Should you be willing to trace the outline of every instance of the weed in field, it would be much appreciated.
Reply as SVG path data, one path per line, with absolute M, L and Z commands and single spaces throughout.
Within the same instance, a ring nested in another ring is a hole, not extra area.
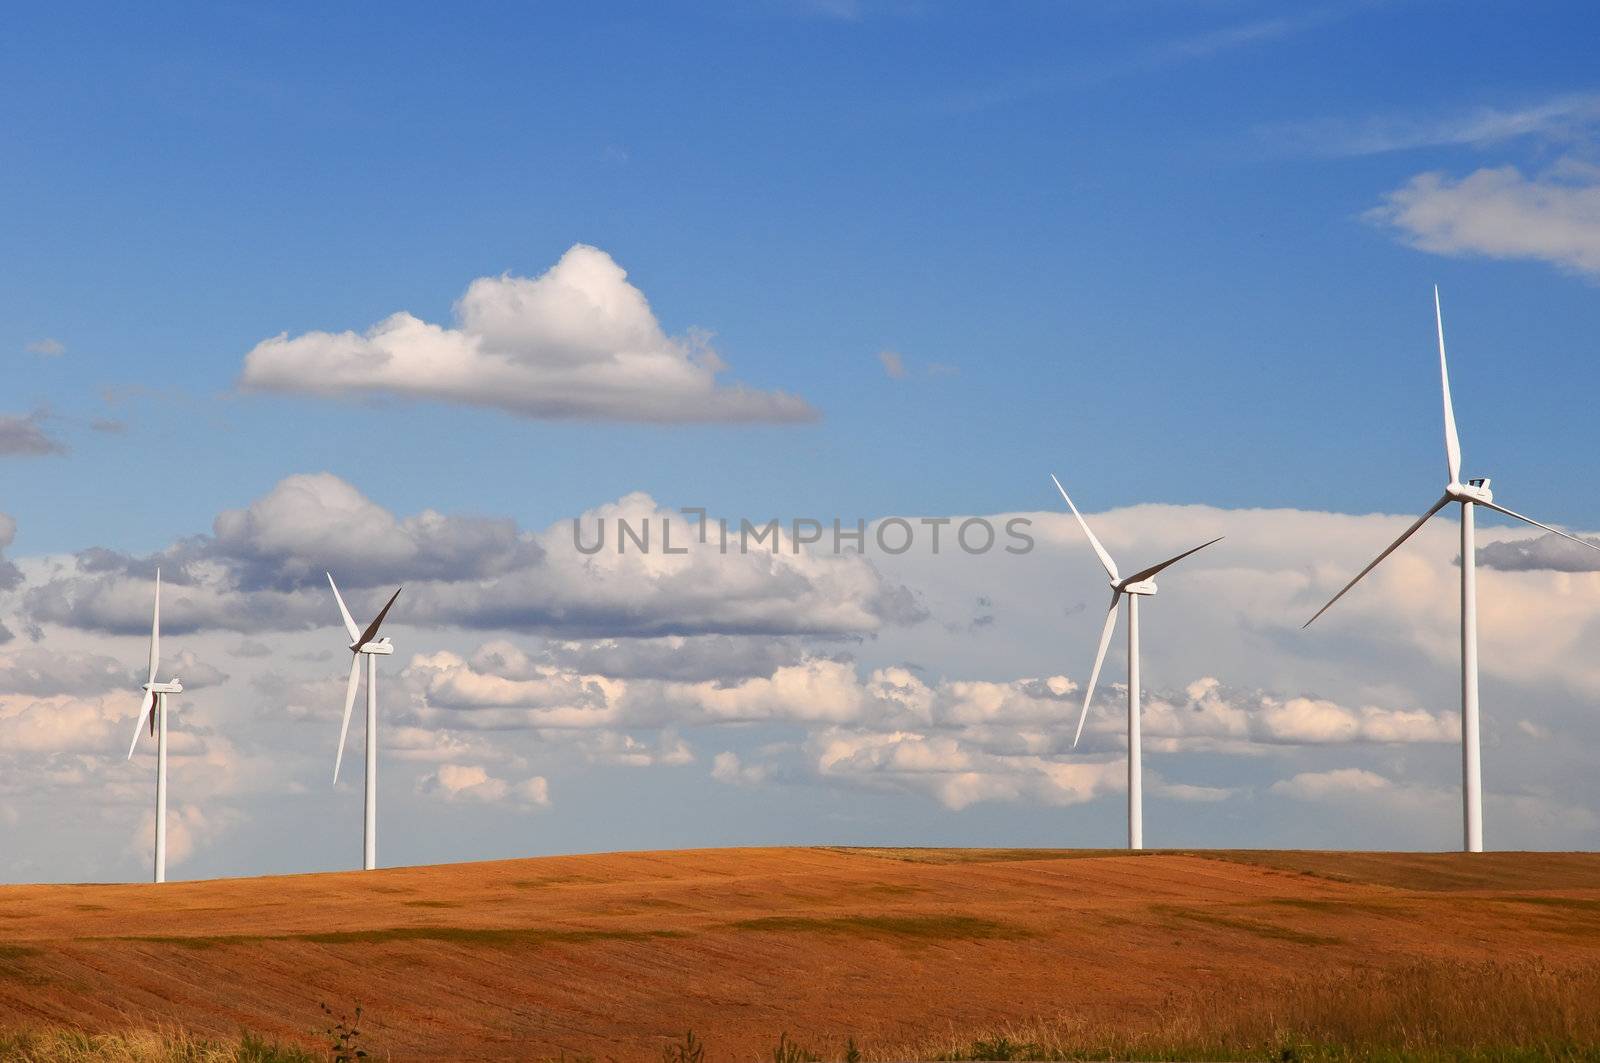
M 703 1063 L 705 1052 L 705 1045 L 696 1038 L 695 1034 L 691 1030 L 686 1032 L 682 1041 L 670 1043 L 662 1049 L 662 1063 Z
M 329 1044 L 332 1063 L 351 1063 L 368 1057 L 368 1053 L 358 1045 L 361 1032 L 359 1025 L 363 1009 L 358 1003 L 355 1007 L 353 1019 L 341 1012 L 337 1013 L 324 1001 L 319 1006 L 331 1024 L 324 1031 Z
M 773 1063 L 819 1063 L 820 1057 L 793 1042 L 788 1040 L 786 1032 L 781 1032 L 779 1040 L 772 1053 Z

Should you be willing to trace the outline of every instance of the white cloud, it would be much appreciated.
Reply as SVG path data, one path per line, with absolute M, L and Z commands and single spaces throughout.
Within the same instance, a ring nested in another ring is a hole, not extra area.
M 25 347 L 26 352 L 48 357 L 56 357 L 64 353 L 66 348 L 61 342 L 53 338 L 47 337 L 27 343 Z
M 1270 788 L 1272 793 L 1304 800 L 1320 800 L 1334 796 L 1386 793 L 1396 790 L 1396 784 L 1389 779 L 1371 771 L 1353 768 L 1342 768 L 1328 771 L 1299 773 L 1289 779 L 1276 782 Z
M 169 869 L 185 864 L 199 847 L 210 843 L 237 824 L 239 816 L 230 810 L 214 807 L 208 808 L 197 803 L 181 803 L 169 806 L 167 817 L 166 862 Z M 139 828 L 130 841 L 129 850 L 135 857 L 147 861 L 153 858 L 155 833 L 155 815 L 153 810 L 143 813 Z
M 513 788 L 513 795 L 520 803 L 532 807 L 546 808 L 551 804 L 548 782 L 543 776 L 535 776 L 516 784 Z
M 580 243 L 567 251 L 552 269 L 535 279 L 507 275 L 475 279 L 456 305 L 457 328 L 434 325 L 400 311 L 362 333 L 311 332 L 290 339 L 286 333 L 260 343 L 246 357 L 240 384 L 247 389 L 296 392 L 328 396 L 386 394 L 491 407 L 527 417 L 658 422 L 812 421 L 817 414 L 803 399 L 787 394 L 720 385 L 715 378 L 724 365 L 701 332 L 671 338 L 661 328 L 644 296 L 606 252 Z
M 1366 213 L 1367 220 L 1396 229 L 1405 241 L 1422 250 L 1443 255 L 1481 255 L 1494 258 L 1543 261 L 1578 273 L 1600 278 L 1600 168 L 1568 160 L 1541 174 L 1529 178 L 1514 166 L 1480 169 L 1458 180 L 1440 172 L 1422 173 L 1384 196 L 1384 204 Z
M 1600 93 L 1569 93 L 1515 107 L 1480 106 L 1446 113 L 1385 115 L 1356 122 L 1341 119 L 1265 128 L 1264 134 L 1286 140 L 1296 148 L 1319 154 L 1351 156 L 1368 155 L 1435 147 L 1464 146 L 1483 148 L 1525 138 L 1560 144 L 1588 142 L 1600 124 Z
M 132 734 L 133 714 L 139 706 L 139 694 L 131 693 L 93 698 L 81 698 L 63 694 L 41 697 L 17 694 L 0 694 L 0 747 L 9 752 L 35 755 L 61 753 L 108 754 L 120 743 L 124 751 Z
M 1204 677 L 1187 685 L 1182 698 L 1155 694 L 1143 700 L 1143 732 L 1155 750 L 1194 750 L 1198 748 L 1237 749 L 1241 743 L 1276 745 L 1307 745 L 1438 743 L 1459 741 L 1459 721 L 1452 712 L 1431 713 L 1420 709 L 1393 709 L 1370 705 L 1351 707 L 1323 698 L 1229 691 L 1214 677 Z M 1125 727 L 1101 706 L 1094 730 L 1116 740 Z
M 814 736 L 809 745 L 819 776 L 858 785 L 901 789 L 928 794 L 950 809 L 959 810 L 981 801 L 1025 801 L 1055 805 L 1079 804 L 1125 788 L 1125 769 L 1120 762 L 1073 761 L 1035 756 L 1002 756 L 969 749 L 956 736 L 905 731 L 881 732 L 831 728 Z
M 714 758 L 711 774 L 716 781 L 731 785 L 755 786 L 765 782 L 769 773 L 768 767 L 764 765 L 744 765 L 738 755 L 730 751 L 719 752 Z
M 886 375 L 892 379 L 898 380 L 905 379 L 908 374 L 903 358 L 898 352 L 886 349 L 879 352 L 878 357 Z
M 532 807 L 546 807 L 550 804 L 547 779 L 536 776 L 514 784 L 491 775 L 480 765 L 446 763 L 419 780 L 418 791 L 424 794 L 435 794 L 447 801 L 492 804 L 507 802 Z

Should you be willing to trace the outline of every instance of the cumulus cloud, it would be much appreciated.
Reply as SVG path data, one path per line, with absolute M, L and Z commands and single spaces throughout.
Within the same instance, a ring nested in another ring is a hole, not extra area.
M 1125 767 L 1119 762 L 1074 761 L 1036 756 L 1004 756 L 967 748 L 956 736 L 905 731 L 881 732 L 833 728 L 815 735 L 810 745 L 818 773 L 824 778 L 872 787 L 901 789 L 928 794 L 955 811 L 983 801 L 1026 801 L 1056 805 L 1076 805 L 1125 788 Z
M 1560 572 L 1600 572 L 1600 551 L 1588 549 L 1559 536 L 1547 534 L 1532 538 L 1504 540 L 1483 545 L 1476 554 L 1479 565 L 1506 571 L 1546 570 Z
M 787 394 L 719 384 L 717 374 L 725 367 L 703 332 L 674 337 L 665 334 L 641 291 L 627 281 L 627 273 L 602 250 L 579 243 L 540 277 L 484 277 L 473 281 L 455 307 L 456 327 L 433 325 L 402 310 L 362 333 L 311 332 L 290 339 L 286 333 L 260 343 L 246 356 L 240 384 L 246 389 L 338 396 L 385 394 L 490 407 L 527 417 L 655 422 L 788 422 L 813 420 L 817 414 L 803 399 Z
M 7 693 L 0 696 L 0 747 L 12 754 L 49 755 L 67 753 L 102 755 L 116 748 L 119 740 L 125 753 L 139 702 L 138 694 L 81 697 L 61 694 L 39 696 Z
M 0 456 L 39 456 L 65 453 L 65 446 L 49 435 L 44 426 L 47 416 L 43 411 L 36 411 L 29 414 L 0 414 Z
M 539 775 L 514 784 L 491 775 L 484 766 L 448 763 L 418 780 L 418 793 L 438 796 L 448 802 L 493 804 L 510 803 L 527 807 L 546 807 L 550 804 L 548 782 Z
M 774 666 L 769 675 L 719 681 L 632 679 L 577 671 L 548 654 L 528 654 L 505 642 L 494 642 L 468 657 L 446 652 L 414 656 L 403 675 L 431 725 L 462 730 L 532 730 L 598 763 L 672 763 L 630 734 L 641 730 L 777 723 L 803 729 L 809 776 L 822 781 L 922 792 L 954 809 L 990 800 L 1068 804 L 1085 801 L 1116 788 L 1124 738 L 1121 714 L 1098 712 L 1081 752 L 1070 742 L 1079 704 L 1077 683 L 1064 676 L 997 681 L 925 677 L 897 665 L 864 671 L 848 660 L 820 657 Z M 1176 695 L 1149 694 L 1143 724 L 1151 750 L 1260 755 L 1274 748 L 1455 742 L 1459 727 L 1453 715 L 1416 709 L 1342 705 L 1328 699 L 1229 691 L 1216 679 L 1206 676 Z M 773 762 L 746 763 L 730 750 L 713 757 L 711 778 L 732 785 L 757 785 L 774 777 Z M 1154 781 L 1151 792 L 1184 801 L 1218 801 L 1233 795 L 1233 789 Z M 594 733 L 598 738 L 558 737 L 562 732 Z
M 1600 168 L 1569 159 L 1543 173 L 1527 177 L 1516 166 L 1480 169 L 1460 179 L 1438 172 L 1423 173 L 1385 195 L 1383 203 L 1366 214 L 1367 220 L 1395 229 L 1405 241 L 1422 250 L 1443 255 L 1481 255 L 1494 258 L 1543 261 L 1591 277 L 1600 277 Z
M 1392 780 L 1368 770 L 1353 768 L 1341 768 L 1328 771 L 1299 773 L 1290 778 L 1273 783 L 1270 789 L 1272 793 L 1303 800 L 1320 800 L 1331 796 L 1362 795 L 1392 792 L 1397 786 Z
M 730 751 L 719 752 L 714 758 L 711 773 L 713 779 L 726 784 L 733 785 L 755 786 L 765 782 L 770 771 L 766 765 L 744 765 L 738 755 Z
M 219 514 L 211 535 L 185 538 L 156 556 L 133 557 L 98 548 L 77 554 L 74 569 L 28 588 L 24 610 L 31 622 L 129 634 L 147 630 L 155 567 L 163 571 L 163 630 L 175 634 L 218 628 L 247 633 L 321 626 L 339 620 L 322 572 L 333 571 L 356 614 L 370 617 L 392 586 L 406 585 L 392 622 L 445 624 L 480 630 L 519 630 L 589 638 L 691 635 L 857 635 L 920 620 L 924 614 L 908 589 L 884 579 L 871 562 L 858 555 L 836 556 L 789 548 L 722 554 L 713 539 L 701 544 L 691 533 L 692 525 L 639 492 L 586 513 L 576 523 L 589 528 L 626 521 L 635 527 L 676 519 L 686 553 L 619 549 L 618 540 L 594 555 L 579 550 L 573 521 L 560 522 L 541 533 L 524 532 L 508 519 L 448 516 L 431 510 L 399 519 L 336 476 L 292 475 L 248 507 Z M 683 656 L 671 668 L 660 650 L 654 670 L 705 674 L 707 663 Z M 750 651 L 751 659 L 785 653 L 781 647 Z
M 502 641 L 482 646 L 470 659 L 447 651 L 413 657 L 404 673 L 427 708 L 454 714 L 455 726 L 494 728 L 614 728 L 764 722 L 822 724 L 866 721 L 947 726 L 1047 723 L 1060 720 L 1076 685 L 1064 677 L 996 682 L 952 680 L 931 685 L 902 667 L 875 669 L 864 680 L 850 661 L 827 657 L 808 657 L 798 663 L 777 665 L 766 675 L 690 681 L 624 678 L 576 671 L 548 655 L 531 656 Z
M 1238 744 L 1295 745 L 1393 744 L 1450 742 L 1459 740 L 1459 720 L 1450 712 L 1431 713 L 1419 708 L 1397 709 L 1370 705 L 1350 707 L 1322 698 L 1227 690 L 1216 677 L 1202 677 L 1176 696 L 1157 693 L 1143 700 L 1143 733 L 1155 749 L 1237 748 Z M 1124 726 L 1102 710 L 1095 730 L 1115 740 Z
M 863 675 L 851 661 L 819 656 L 772 667 L 770 674 L 720 680 L 688 681 L 626 678 L 580 671 L 548 654 L 530 655 L 503 641 L 483 645 L 470 659 L 448 652 L 414 656 L 404 674 L 425 707 L 450 716 L 453 726 L 486 728 L 603 729 L 775 722 L 813 726 L 867 726 L 957 734 L 965 745 L 1001 755 L 1049 755 L 1071 752 L 1071 728 L 1080 708 L 1078 683 L 1064 676 L 993 681 L 947 677 L 929 680 L 902 666 L 876 668 Z M 1351 707 L 1323 698 L 1228 690 L 1215 677 L 1203 677 L 1176 694 L 1146 691 L 1143 732 L 1155 748 L 1236 750 L 1247 745 L 1329 745 L 1455 742 L 1460 731 L 1453 713 L 1368 705 Z M 1110 713 L 1103 702 L 1096 705 L 1084 747 L 1089 753 L 1121 745 L 1123 727 L 1119 709 Z
M 401 520 L 334 475 L 322 473 L 289 476 L 244 509 L 223 511 L 214 522 L 212 540 L 197 552 L 200 557 L 226 560 L 240 589 L 289 589 L 322 579 L 329 570 L 346 586 L 363 587 L 406 581 L 485 579 L 538 564 L 545 551 L 532 534 L 520 531 L 511 519 L 449 516 L 430 509 Z
M 166 859 L 169 869 L 189 861 L 199 847 L 213 842 L 237 823 L 240 817 L 231 809 L 203 806 L 197 803 L 171 805 L 168 810 Z M 129 852 L 142 859 L 149 860 L 153 852 L 155 832 L 155 816 L 153 810 L 144 814 L 137 832 L 130 841 Z
M 789 637 L 705 635 L 696 637 L 672 636 L 641 638 L 562 641 L 548 643 L 545 650 L 552 662 L 574 671 L 625 679 L 661 679 L 685 682 L 717 680 L 726 681 L 771 674 L 779 666 L 798 664 L 806 654 L 800 639 Z M 522 653 L 507 643 L 500 643 L 513 654 Z

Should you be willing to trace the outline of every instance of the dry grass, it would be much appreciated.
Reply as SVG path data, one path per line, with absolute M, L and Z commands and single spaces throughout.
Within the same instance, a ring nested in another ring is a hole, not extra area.
M 1558 970 L 1536 962 L 1504 964 L 1419 963 L 1396 969 L 1337 972 L 1303 976 L 1272 987 L 1219 989 L 1169 997 L 1155 1010 L 1070 1016 L 971 1035 L 953 1035 L 870 1052 L 875 1059 L 995 1060 L 1383 1060 L 1428 1063 L 1447 1061 L 1600 1060 L 1600 965 Z
M 156 1030 L 146 1029 L 94 1034 L 69 1029 L 58 1029 L 41 1031 L 0 1032 L 0 1058 L 11 1063 L 313 1063 L 325 1057 L 294 1048 L 270 1043 L 246 1034 L 232 1042 L 203 1039 L 177 1029 Z
M 806 1063 L 819 1059 L 932 1060 L 1273 1060 L 1327 1063 L 1373 1060 L 1394 1063 L 1530 1063 L 1537 1060 L 1600 1062 L 1600 965 L 1555 970 L 1538 962 L 1469 964 L 1432 962 L 1403 967 L 1307 975 L 1269 986 L 1218 988 L 1168 996 L 1153 1008 L 1108 1009 L 982 1031 L 954 1029 L 939 1037 L 865 1046 L 857 1056 L 854 1040 L 816 1052 L 781 1033 L 770 1056 L 777 1063 Z M 175 1029 L 94 1034 L 69 1030 L 0 1034 L 0 1059 L 22 1063 L 307 1063 L 327 1057 L 245 1036 L 237 1041 L 206 1040 Z M 697 1063 L 752 1058 L 690 1035 L 670 1042 L 662 1054 L 671 1063 Z

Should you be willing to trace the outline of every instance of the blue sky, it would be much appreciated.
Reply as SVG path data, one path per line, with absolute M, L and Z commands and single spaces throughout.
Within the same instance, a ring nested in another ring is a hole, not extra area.
M 1092 513 L 1152 503 L 1217 507 L 1228 526 L 1256 507 L 1333 521 L 1282 550 L 1318 556 L 1344 514 L 1415 514 L 1437 494 L 1442 466 L 1430 286 L 1441 285 L 1468 474 L 1490 475 L 1509 506 L 1576 529 L 1600 527 L 1592 481 L 1594 353 L 1600 326 L 1600 94 L 1592 50 L 1600 19 L 1586 3 L 1366 2 L 1284 5 L 1232 0 L 971 4 L 925 0 L 704 3 L 339 7 L 215 5 L 41 6 L 13 11 L 0 50 L 0 333 L 10 429 L 58 452 L 0 454 L 13 558 L 27 574 L 4 621 L 22 645 L 138 659 L 140 640 L 74 642 L 130 626 L 26 600 L 90 548 L 164 557 L 297 474 L 330 473 L 384 513 L 507 517 L 528 535 L 641 491 L 664 509 L 693 504 L 737 517 L 998 514 L 1058 509 L 1047 473 L 1057 471 Z M 401 310 L 444 327 L 475 278 L 539 277 L 583 243 L 621 267 L 670 343 L 708 329 L 722 382 L 803 399 L 814 420 L 720 423 L 697 416 L 530 415 L 443 395 L 320 388 L 331 371 L 316 367 L 270 389 L 241 386 L 246 356 L 266 341 L 366 330 Z M 1359 644 L 1326 664 L 1274 637 L 1274 663 L 1242 657 L 1222 683 L 1287 697 L 1317 692 L 1448 709 L 1451 663 L 1397 657 L 1388 679 L 1337 691 Z M 995 681 L 1059 673 L 1081 682 L 1096 622 L 1080 615 L 1058 634 L 1019 632 L 1009 675 L 991 649 L 941 659 Z M 632 775 L 621 789 L 585 775 L 568 786 L 726 805 L 705 776 L 720 743 L 683 724 L 699 766 Z M 859 671 L 956 652 L 893 624 L 856 634 Z M 1507 698 L 1539 697 L 1578 720 L 1590 677 L 1505 676 Z M 947 806 L 893 787 L 872 799 L 883 824 L 902 814 L 934 834 Z M 226 659 L 240 638 L 195 619 L 207 660 L 244 690 L 251 665 Z M 826 837 L 840 792 L 812 786 L 799 835 Z M 760 840 L 776 820 L 744 808 L 703 840 Z M 1060 543 L 1074 603 L 1101 593 L 1066 532 Z M 1593 575 L 1528 574 L 1600 608 Z M 966 841 L 1012 822 L 1004 804 L 973 806 Z M 290 815 L 255 796 L 235 797 L 237 823 Z M 469 656 L 486 624 L 472 621 L 438 637 Z M 1355 565 L 1387 540 L 1380 523 L 1347 548 Z M 812 733 L 793 721 L 738 748 Z M 780 817 L 794 790 L 754 787 Z M 997 576 L 969 571 L 963 609 Z M 1548 835 L 1563 845 L 1593 837 L 1593 825 Z
M 1318 124 L 1443 121 L 1479 108 L 1514 109 L 1591 88 L 1593 14 L 1583 5 L 1351 4 L 1284 14 L 1274 5 L 1158 2 L 1129 5 L 844 5 L 769 4 L 611 5 L 565 11 L 486 5 L 462 17 L 427 8 L 335 13 L 201 5 L 112 14 L 93 8 L 22 12 L 6 45 L 3 236 L 14 265 L 0 305 L 14 405 L 50 404 L 74 456 L 15 469 L 8 495 L 39 514 L 21 527 L 21 545 L 45 551 L 102 542 L 109 510 L 122 541 L 149 548 L 271 485 L 288 468 L 355 473 L 386 504 L 485 506 L 543 521 L 621 488 L 759 509 L 803 495 L 852 513 L 990 510 L 1044 502 L 1039 466 L 1070 462 L 1085 497 L 1107 505 L 1144 498 L 1365 508 L 1410 506 L 1430 450 L 1427 286 L 1445 286 L 1470 455 L 1485 451 L 1525 500 L 1554 499 L 1562 477 L 1542 455 L 1582 450 L 1582 390 L 1553 386 L 1587 365 L 1596 322 L 1592 283 L 1537 266 L 1443 260 L 1411 250 L 1359 216 L 1414 173 L 1548 160 L 1544 138 L 1341 157 L 1304 148 Z M 802 431 L 552 426 L 423 407 L 382 412 L 232 395 L 243 353 L 277 331 L 361 328 L 400 308 L 437 321 L 473 276 L 539 273 L 580 240 L 608 250 L 646 294 L 669 331 L 708 327 L 737 379 L 807 396 L 824 420 Z M 884 379 L 874 356 L 883 347 L 960 372 L 898 385 Z M 58 497 L 59 476 L 77 463 L 95 485 L 78 504 Z M 80 423 L 101 414 L 130 423 L 128 436 L 96 439 Z M 104 405 L 100 393 L 143 385 L 168 398 Z M 21 349 L 47 336 L 71 354 L 43 365 Z M 162 468 L 163 506 L 140 504 L 149 467 Z M 762 455 L 790 451 L 779 478 Z M 1581 496 L 1569 519 L 1600 517 Z

